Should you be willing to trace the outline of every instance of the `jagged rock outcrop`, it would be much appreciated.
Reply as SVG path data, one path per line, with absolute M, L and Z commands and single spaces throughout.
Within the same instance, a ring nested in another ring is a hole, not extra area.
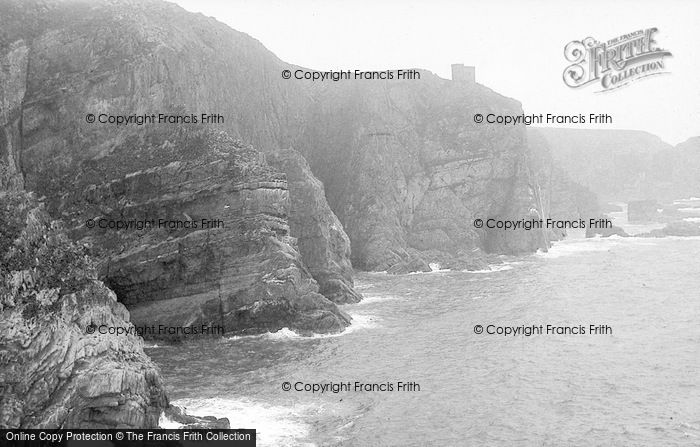
M 230 421 L 226 418 L 217 418 L 213 416 L 194 416 L 186 414 L 185 410 L 180 407 L 172 405 L 164 412 L 164 416 L 171 421 L 178 423 L 180 429 L 230 429 Z
M 291 203 L 289 222 L 291 233 L 298 239 L 298 246 L 305 265 L 319 284 L 321 294 L 336 303 L 353 303 L 361 301 L 361 296 L 353 290 L 353 270 L 350 261 L 350 241 L 337 217 L 330 209 L 326 200 L 323 184 L 314 176 L 306 160 L 296 150 L 288 149 L 275 152 L 268 157 L 269 163 L 285 172 L 288 180 Z
M 270 167 L 259 152 L 236 142 L 224 134 L 179 132 L 174 129 L 161 135 L 148 134 L 142 141 L 130 140 L 127 148 L 117 148 L 113 155 L 84 163 L 79 170 L 81 176 L 73 177 L 73 189 L 63 195 L 56 210 L 70 226 L 72 238 L 92 245 L 100 260 L 100 275 L 130 309 L 132 320 L 137 326 L 174 327 L 222 327 L 226 333 L 259 333 L 288 327 L 303 333 L 341 331 L 351 319 L 317 291 L 318 287 L 303 263 L 288 224 L 290 205 L 288 184 L 284 174 Z M 169 338 L 167 331 L 144 336 Z M 91 229 L 86 223 L 90 218 L 94 225 Z
M 101 334 L 101 328 L 133 328 L 127 311 L 112 292 L 99 280 L 84 247 L 71 242 L 36 202 L 27 194 L 1 192 L 0 197 L 0 428 L 157 428 L 159 416 L 168 405 L 158 371 L 143 351 L 143 340 L 132 332 L 119 335 Z
M 283 80 L 279 73 L 288 66 L 267 50 L 258 41 L 211 18 L 189 13 L 174 4 L 158 1 L 96 1 L 89 4 L 78 0 L 60 1 L 9 0 L 0 5 L 0 16 L 8 17 L 10 22 L 0 39 L 0 46 L 18 46 L 22 41 L 29 60 L 29 68 L 22 78 L 27 82 L 20 90 L 22 125 L 13 129 L 12 137 L 22 142 L 19 154 L 28 188 L 48 197 L 50 205 L 55 205 L 58 195 L 71 188 L 71 178 L 79 173 L 76 168 L 84 161 L 101 159 L 117 150 L 130 150 L 125 143 L 141 130 L 140 126 L 100 123 L 100 116 L 121 116 L 143 114 L 196 115 L 200 122 L 181 126 L 227 132 L 234 137 L 253 144 L 260 150 L 272 152 L 293 142 L 303 127 L 304 111 L 310 100 L 308 89 Z M 340 261 L 326 266 L 337 271 L 312 269 L 312 273 L 321 272 L 322 292 L 338 302 L 355 301 L 358 294 L 339 285 L 329 286 L 326 277 L 347 278 L 342 284 L 349 285 L 345 247 L 323 237 L 317 237 L 308 242 L 318 245 L 312 249 L 320 253 L 339 248 L 332 256 Z M 224 123 L 202 125 L 201 113 L 215 113 L 223 117 Z M 323 219 L 330 221 L 335 219 L 326 203 L 318 208 L 330 214 Z M 95 114 L 96 123 L 85 122 L 88 114 Z M 57 184 L 57 178 L 67 179 L 65 184 Z M 145 124 L 152 129 L 160 124 Z

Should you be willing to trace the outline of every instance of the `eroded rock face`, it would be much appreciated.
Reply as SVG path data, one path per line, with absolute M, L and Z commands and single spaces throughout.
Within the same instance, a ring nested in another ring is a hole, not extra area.
M 92 245 L 100 259 L 100 275 L 130 309 L 132 320 L 138 327 L 190 327 L 202 329 L 199 335 L 210 335 L 202 326 L 229 333 L 259 333 L 288 327 L 303 333 L 341 331 L 351 319 L 318 292 L 318 286 L 304 264 L 290 231 L 288 220 L 290 205 L 288 184 L 284 174 L 267 165 L 262 154 L 234 141 L 224 134 L 196 134 L 177 137 L 148 135 L 148 141 L 130 142 L 130 152 L 116 150 L 115 155 L 82 165 L 73 190 L 63 196 L 57 211 L 70 226 L 72 238 Z M 144 337 L 182 336 L 158 330 L 144 333 Z M 137 165 L 124 159 L 139 158 L 140 170 L 129 172 Z M 95 225 L 92 229 L 85 224 L 90 218 Z M 165 165 L 166 159 L 177 160 Z
M 474 124 L 474 114 L 502 113 L 517 114 L 521 112 L 520 104 L 477 84 L 465 84 L 441 79 L 428 72 L 421 72 L 421 79 L 412 81 L 364 81 L 335 83 L 320 94 L 298 147 L 309 161 L 314 172 L 324 183 L 329 202 L 341 221 L 352 242 L 352 260 L 354 265 L 367 270 L 386 270 L 398 273 L 416 269 L 427 270 L 431 261 L 450 268 L 481 268 L 485 252 L 513 253 L 534 250 L 540 243 L 531 235 L 490 234 L 473 226 L 474 219 L 526 217 L 533 202 L 528 186 L 525 168 L 526 143 L 523 128 Z
M 128 143 L 141 129 L 137 124 L 123 125 L 100 123 L 100 115 L 123 116 L 144 114 L 195 115 L 200 123 L 179 126 L 226 132 L 267 152 L 289 145 L 303 129 L 304 111 L 311 98 L 306 88 L 284 81 L 279 74 L 288 66 L 263 47 L 258 41 L 211 18 L 189 13 L 175 5 L 159 1 L 82 2 L 78 1 L 44 2 L 28 1 L 9 1 L 0 6 L 0 16 L 8 17 L 12 24 L 0 38 L 0 42 L 25 42 L 29 70 L 10 69 L 12 76 L 27 83 L 21 89 L 22 108 L 15 114 L 22 117 L 21 126 L 13 128 L 12 138 L 23 142 L 19 151 L 28 188 L 48 197 L 52 213 L 61 193 L 71 190 L 81 162 L 104 159 L 119 150 L 130 151 Z M 352 284 L 345 247 L 337 242 L 345 237 L 341 225 L 335 231 L 304 239 L 306 251 L 320 253 L 337 250 L 330 256 L 336 260 L 312 270 L 322 284 L 321 291 L 331 299 L 340 302 L 355 301 L 358 295 L 348 288 Z M 316 195 L 308 206 L 297 200 L 292 200 L 306 209 L 315 208 L 329 214 L 321 219 L 329 222 L 337 220 L 321 195 Z M 223 123 L 201 124 L 202 113 L 215 113 L 225 118 Z M 85 121 L 88 114 L 95 114 L 95 124 Z M 131 162 L 144 155 L 132 154 Z M 165 166 L 175 160 L 161 160 Z M 21 59 L 15 55 L 7 59 Z M 62 185 L 56 181 L 66 179 Z
M 288 149 L 275 152 L 268 156 L 268 161 L 287 175 L 291 200 L 291 210 L 289 218 L 291 233 L 297 238 L 299 250 L 305 264 L 314 278 L 318 281 L 321 293 L 333 302 L 342 304 L 359 302 L 361 297 L 353 288 L 353 270 L 350 261 L 350 241 L 337 217 L 330 209 L 326 200 L 323 185 L 313 174 L 305 159 L 296 150 Z
M 118 327 L 133 330 L 127 309 L 116 300 L 114 293 L 97 280 L 94 270 L 82 247 L 73 243 L 49 221 L 49 217 L 34 200 L 22 193 L 11 195 L 0 193 L 0 244 L 2 248 L 0 270 L 0 428 L 156 428 L 160 414 L 168 405 L 158 371 L 143 351 L 143 340 L 133 332 L 120 335 L 101 334 L 103 328 Z
M 29 50 L 24 41 L 18 40 L 7 47 L 4 52 L 0 50 L 0 189 L 6 189 L 17 190 L 23 188 L 23 178 L 20 164 L 22 103 L 26 89 L 26 81 Z

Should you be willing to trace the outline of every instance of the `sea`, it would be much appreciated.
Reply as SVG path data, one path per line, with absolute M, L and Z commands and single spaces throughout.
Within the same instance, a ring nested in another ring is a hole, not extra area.
M 358 273 L 355 284 L 366 299 L 357 304 L 341 306 L 353 319 L 352 325 L 340 334 L 303 337 L 287 329 L 257 336 L 197 340 L 178 345 L 150 345 L 146 351 L 160 367 L 171 400 L 193 414 L 228 417 L 232 428 L 256 428 L 259 446 L 591 446 L 700 446 L 700 238 L 587 238 L 575 232 L 546 251 L 519 257 L 500 257 L 482 271 L 448 271 L 434 264 L 432 272 L 401 275 Z M 660 226 L 629 224 L 624 210 L 610 217 L 629 232 L 640 233 Z M 700 198 L 685 199 L 689 222 L 700 216 Z M 175 427 L 174 422 L 161 418 L 162 427 Z

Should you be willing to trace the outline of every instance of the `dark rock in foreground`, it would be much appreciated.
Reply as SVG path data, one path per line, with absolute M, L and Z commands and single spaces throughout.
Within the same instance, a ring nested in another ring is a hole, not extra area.
M 0 193 L 0 418 L 0 428 L 156 428 L 161 413 L 168 405 L 158 371 L 143 351 L 143 341 L 133 331 L 126 308 L 116 300 L 115 294 L 96 278 L 96 273 L 83 247 L 73 243 L 60 231 L 36 202 L 24 193 Z M 103 328 L 123 328 L 132 332 L 119 335 L 101 334 Z
M 164 416 L 173 421 L 181 424 L 181 429 L 230 429 L 230 421 L 226 418 L 218 418 L 211 416 L 199 417 L 186 414 L 185 409 L 172 405 L 164 412 Z

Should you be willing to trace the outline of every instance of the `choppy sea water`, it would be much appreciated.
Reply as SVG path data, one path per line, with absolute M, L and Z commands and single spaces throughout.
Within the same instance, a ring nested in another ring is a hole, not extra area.
M 490 269 L 479 272 L 438 272 L 408 275 L 360 274 L 357 283 L 366 300 L 343 308 L 354 317 L 354 325 L 342 335 L 302 338 L 287 330 L 261 336 L 192 342 L 184 345 L 149 348 L 148 353 L 161 367 L 171 398 L 194 414 L 228 416 L 234 428 L 257 428 L 260 445 L 278 446 L 467 445 L 658 445 L 671 446 L 700 445 L 700 238 L 645 238 L 573 239 L 557 243 L 549 252 L 518 258 L 504 258 Z M 533 335 L 529 337 L 475 334 L 474 325 L 541 325 L 571 326 L 608 325 L 613 335 Z M 312 393 L 282 390 L 282 383 L 347 383 L 417 382 L 421 391 Z

